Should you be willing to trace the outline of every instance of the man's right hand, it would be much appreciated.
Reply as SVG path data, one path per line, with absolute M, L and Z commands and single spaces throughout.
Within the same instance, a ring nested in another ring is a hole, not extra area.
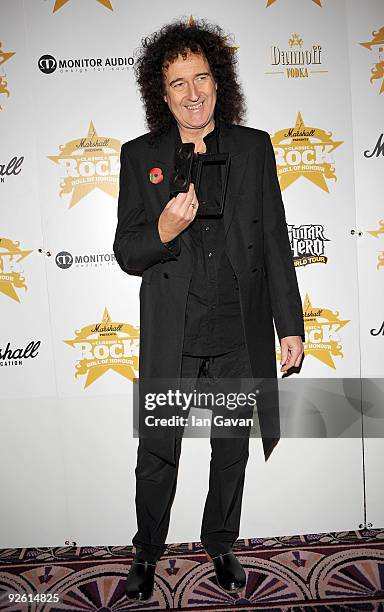
M 181 192 L 171 199 L 166 205 L 159 217 L 158 228 L 160 239 L 163 243 L 170 242 L 192 222 L 196 216 L 199 204 L 195 192 L 193 183 L 191 183 L 188 192 Z M 195 204 L 194 208 L 191 204 Z

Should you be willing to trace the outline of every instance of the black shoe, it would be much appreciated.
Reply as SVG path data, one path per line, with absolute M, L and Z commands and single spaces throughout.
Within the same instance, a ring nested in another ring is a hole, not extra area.
M 127 577 L 125 590 L 128 598 L 133 601 L 146 601 L 151 597 L 154 586 L 154 579 L 156 563 L 151 563 L 147 561 L 134 558 Z
M 240 591 L 245 587 L 246 581 L 246 575 L 242 566 L 232 551 L 213 557 L 207 556 L 212 560 L 214 567 L 218 584 L 224 591 L 232 593 Z

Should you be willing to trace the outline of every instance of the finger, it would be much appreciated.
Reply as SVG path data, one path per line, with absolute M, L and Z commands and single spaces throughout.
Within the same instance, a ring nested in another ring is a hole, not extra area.
M 186 217 L 189 213 L 188 209 L 192 200 L 192 191 L 193 187 L 191 183 L 187 192 L 181 192 L 176 196 L 175 201 L 175 209 L 180 217 Z
M 295 361 L 294 366 L 298 368 L 299 367 L 302 360 L 303 354 L 301 351 L 300 353 L 296 360 Z
M 281 366 L 283 366 L 286 362 L 288 355 L 288 349 L 284 344 L 281 348 Z
M 175 201 L 176 198 L 174 197 L 172 197 L 168 202 L 164 208 L 165 209 L 171 208 L 169 207 L 172 206 Z

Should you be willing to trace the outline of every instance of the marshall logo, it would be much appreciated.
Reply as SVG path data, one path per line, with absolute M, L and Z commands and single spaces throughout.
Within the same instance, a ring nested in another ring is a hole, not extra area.
M 277 0 L 267 0 L 266 8 L 267 8 L 273 4 Z M 321 7 L 321 0 L 312 0 L 315 4 Z
M 324 191 L 329 192 L 326 179 L 337 180 L 332 152 L 344 142 L 332 140 L 332 133 L 322 129 L 305 125 L 300 112 L 299 111 L 294 127 L 285 128 L 275 133 L 271 138 L 275 150 L 277 171 L 282 191 L 301 177 L 306 178 Z
M 60 166 L 61 173 L 64 178 L 60 185 L 61 189 L 59 193 L 61 197 L 65 194 L 71 194 L 69 209 L 74 206 L 94 189 L 100 189 L 115 199 L 118 194 L 120 142 L 116 139 L 98 135 L 91 121 L 87 136 L 78 138 L 60 146 L 60 155 L 47 157 Z
M 86 375 L 84 387 L 85 389 L 109 370 L 113 370 L 122 376 L 132 381 L 138 378 L 139 356 L 139 328 L 126 323 L 111 321 L 107 308 L 105 308 L 102 321 L 90 324 L 75 332 L 77 338 L 70 340 L 65 340 L 66 344 L 76 349 L 77 359 L 75 378 Z
M 294 265 L 298 267 L 305 266 L 309 264 L 320 263 L 327 263 L 328 259 L 324 254 L 325 248 L 325 242 L 330 240 L 324 236 L 324 225 L 303 225 L 297 226 L 291 225 L 287 225 L 290 242 L 293 255 Z
M 23 271 L 19 263 L 23 259 L 27 257 L 33 250 L 23 250 L 19 248 L 20 242 L 18 241 L 12 241 L 9 239 L 4 237 L 0 237 L 0 293 L 1 293 L 18 302 L 20 302 L 20 300 L 16 289 L 22 289 L 27 290 L 25 279 L 22 273 Z
M 380 326 L 378 329 L 374 328 L 371 329 L 370 332 L 371 335 L 376 337 L 380 335 L 384 336 L 384 319 Z
M 8 83 L 5 77 L 6 75 L 3 68 L 1 69 L 3 74 L 0 74 L 0 110 L 4 110 L 3 109 L 1 102 L 4 98 L 4 96 L 7 98 L 11 95 L 8 87 Z M 2 42 L 0 42 L 0 66 L 7 62 L 11 57 L 15 55 L 15 52 L 7 52 L 2 49 Z
M 70 252 L 62 251 L 56 255 L 55 260 L 57 266 L 62 269 L 68 269 L 74 264 L 77 268 L 88 267 L 100 267 L 105 265 L 115 264 L 116 260 L 114 253 L 81 254 L 73 256 Z
M 380 155 L 384 157 L 384 144 L 383 140 L 384 134 L 381 134 L 379 137 L 373 150 L 371 151 L 368 150 L 364 151 L 364 156 L 367 158 L 372 158 L 374 155 L 377 159 Z
M 16 157 L 11 158 L 7 163 L 0 163 L 0 182 L 3 183 L 5 182 L 5 177 L 19 175 L 22 170 L 22 165 L 25 157 Z
M 22 348 L 12 348 L 9 341 L 3 350 L 0 345 L 0 366 L 6 366 L 23 365 L 25 359 L 31 358 L 32 359 L 37 357 L 39 348 L 41 344 L 41 341 L 31 341 L 26 347 Z
M 131 68 L 134 64 L 134 57 L 107 57 L 101 58 L 99 57 L 57 59 L 53 55 L 45 54 L 38 59 L 38 66 L 41 72 L 45 74 L 53 74 L 57 69 L 62 73 L 84 73 L 90 71 L 121 70 L 125 70 Z
M 53 9 L 53 13 L 57 11 L 63 7 L 63 6 L 69 2 L 69 0 L 55 0 L 55 3 Z M 107 8 L 111 10 L 113 10 L 113 8 L 110 0 L 95 0 Z
M 384 220 L 380 220 L 379 223 L 379 228 L 374 230 L 368 230 L 369 234 L 376 238 L 383 237 L 384 235 Z M 384 268 L 384 251 L 378 252 L 376 269 L 378 270 L 382 268 Z
M 333 357 L 343 357 L 341 341 L 338 332 L 350 321 L 340 319 L 338 310 L 337 312 L 317 306 L 314 308 L 307 293 L 303 303 L 303 311 L 305 331 L 305 338 L 304 349 L 306 357 L 311 355 L 332 369 L 337 369 Z M 280 348 L 276 351 L 279 359 L 281 358 Z
M 303 40 L 299 34 L 293 34 L 288 41 L 289 49 L 283 49 L 276 45 L 271 46 L 271 59 L 270 64 L 274 69 L 266 74 L 284 75 L 288 78 L 308 78 L 310 75 L 329 72 L 326 70 L 316 68 L 322 66 L 322 46 L 318 44 L 314 44 L 309 48 L 303 48 Z
M 378 30 L 372 32 L 372 37 L 373 37 L 370 41 L 361 43 L 359 44 L 373 53 L 373 60 L 375 64 L 371 70 L 371 74 L 370 81 L 371 85 L 375 80 L 382 80 L 379 93 L 384 93 L 384 53 L 383 55 L 384 47 L 384 26 Z

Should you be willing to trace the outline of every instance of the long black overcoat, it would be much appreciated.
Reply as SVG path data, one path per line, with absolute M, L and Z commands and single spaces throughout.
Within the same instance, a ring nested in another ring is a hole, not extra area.
M 253 376 L 257 379 L 263 378 L 276 379 L 277 375 L 273 319 L 279 339 L 292 335 L 304 336 L 302 307 L 287 229 L 284 209 L 276 169 L 275 157 L 269 134 L 262 130 L 221 123 L 219 133 L 219 151 L 230 153 L 231 161 L 224 215 L 226 251 L 238 280 L 241 309 L 246 342 Z M 123 144 L 121 150 L 120 188 L 118 202 L 118 220 L 113 248 L 119 266 L 127 273 L 142 276 L 140 292 L 140 338 L 139 377 L 169 378 L 178 379 L 180 375 L 186 304 L 192 269 L 192 253 L 189 233 L 185 231 L 180 234 L 180 253 L 176 257 L 160 240 L 158 229 L 158 217 L 171 196 L 169 184 L 173 171 L 176 123 L 167 134 L 153 142 L 148 133 Z M 276 399 L 265 404 L 266 410 L 262 410 L 262 396 L 258 411 L 265 458 L 266 460 L 278 439 L 267 434 L 265 417 L 278 419 L 278 403 Z M 153 451 L 167 461 L 174 462 L 174 441 L 169 429 L 163 441 L 153 440 Z M 155 168 L 161 171 L 163 179 L 157 183 L 150 182 L 150 171 Z

